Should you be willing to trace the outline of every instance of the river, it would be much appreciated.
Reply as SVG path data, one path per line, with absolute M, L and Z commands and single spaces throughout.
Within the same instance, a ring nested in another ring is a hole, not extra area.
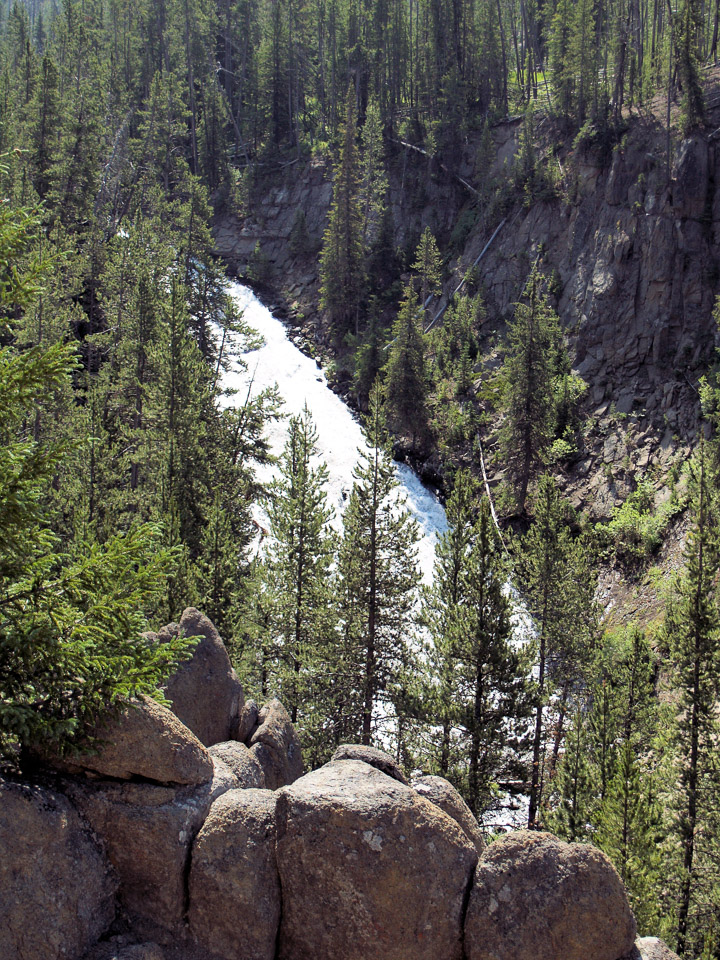
M 244 397 L 250 385 L 254 394 L 276 383 L 284 404 L 284 412 L 289 415 L 299 415 L 306 403 L 318 433 L 319 459 L 327 465 L 329 479 L 327 488 L 329 500 L 335 511 L 334 523 L 339 530 L 345 505 L 353 484 L 353 470 L 359 458 L 359 451 L 367 449 L 359 420 L 329 386 L 325 375 L 313 359 L 305 355 L 289 340 L 285 327 L 257 298 L 250 288 L 235 282 L 230 285 L 231 296 L 243 313 L 243 320 L 262 336 L 264 343 L 260 348 L 241 354 L 241 362 L 223 377 L 225 387 L 237 390 L 239 396 Z M 418 559 L 424 582 L 431 583 L 437 537 L 447 529 L 445 511 L 435 495 L 426 489 L 410 468 L 403 464 L 396 464 L 398 501 L 403 501 L 420 527 L 421 539 L 418 545 Z M 279 420 L 270 425 L 267 434 L 273 453 L 281 454 L 286 438 L 287 420 Z M 264 481 L 271 479 L 276 467 L 270 466 L 259 469 L 259 478 Z
M 341 530 L 343 511 L 353 484 L 353 471 L 361 450 L 367 449 L 359 420 L 328 385 L 326 377 L 315 361 L 302 353 L 288 338 L 285 326 L 257 298 L 250 288 L 233 281 L 230 285 L 230 292 L 246 323 L 260 334 L 264 342 L 260 348 L 240 354 L 239 361 L 222 377 L 225 387 L 238 391 L 237 396 L 245 398 L 249 387 L 254 394 L 267 387 L 277 385 L 287 415 L 299 415 L 307 403 L 318 433 L 318 461 L 324 461 L 328 469 L 328 497 L 335 511 L 334 525 Z M 436 495 L 425 488 L 407 464 L 396 464 L 398 502 L 405 504 L 418 524 L 421 536 L 418 546 L 418 560 L 424 583 L 431 584 L 437 538 L 448 528 L 445 512 Z M 483 818 L 482 823 L 488 830 L 505 830 L 522 826 L 527 821 L 527 797 L 506 794 L 495 809 Z M 514 596 L 514 631 L 517 644 L 525 643 L 532 630 L 529 618 Z M 287 420 L 279 420 L 270 424 L 266 433 L 274 454 L 281 454 L 286 438 Z M 272 465 L 258 469 L 259 480 L 270 481 L 277 468 Z

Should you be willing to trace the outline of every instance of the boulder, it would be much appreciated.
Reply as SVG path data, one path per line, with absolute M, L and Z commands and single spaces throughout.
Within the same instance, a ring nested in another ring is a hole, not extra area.
M 643 937 L 636 940 L 635 945 L 641 960 L 679 960 L 678 955 L 671 950 L 664 941 L 656 937 Z
M 233 738 L 233 733 L 237 728 L 237 720 L 244 703 L 242 687 L 231 665 L 225 646 L 211 621 L 193 607 L 184 611 L 178 629 L 180 634 L 186 637 L 196 636 L 201 637 L 192 657 L 181 665 L 165 685 L 164 691 L 174 713 L 198 738 L 207 747 Z M 174 625 L 170 625 L 158 634 L 159 640 L 170 633 Z
M 207 752 L 213 757 L 220 759 L 230 768 L 235 775 L 241 788 L 265 788 L 265 776 L 262 767 L 256 757 L 245 744 L 234 740 L 214 745 Z
M 0 781 L 0 957 L 16 960 L 56 960 L 81 956 L 105 931 L 114 919 L 116 886 L 106 861 L 91 835 L 67 799 L 54 792 L 35 786 Z
M 594 847 L 584 844 L 568 844 L 547 833 L 521 830 L 507 835 L 490 846 L 478 863 L 465 921 L 465 948 L 467 960 L 587 960 L 617 960 L 633 950 L 636 927 L 621 880 L 608 858 Z
M 478 854 L 458 826 L 449 816 L 411 789 L 361 761 L 347 760 L 328 764 L 279 791 L 277 805 L 277 859 L 282 891 L 282 910 L 278 954 L 280 960 L 396 960 L 459 960 L 462 956 L 462 915 Z
M 193 733 L 167 708 L 148 697 L 144 697 L 125 706 L 119 714 L 96 729 L 93 734 L 93 752 L 78 754 L 69 758 L 42 757 L 43 761 L 67 773 L 77 774 L 86 772 L 103 777 L 124 780 L 139 778 L 167 785 L 188 785 L 208 782 L 213 776 L 213 764 L 208 752 Z
M 251 699 L 246 701 L 238 716 L 236 728 L 234 729 L 232 738 L 243 743 L 248 743 L 259 724 L 259 712 L 258 707 L 255 701 Z
M 268 790 L 245 789 L 229 791 L 215 802 L 193 846 L 189 888 L 189 927 L 191 935 L 198 945 L 223 960 L 273 960 L 281 911 L 280 886 L 275 858 L 275 809 L 277 794 Z
M 192 843 L 205 820 L 214 799 L 238 785 L 234 775 L 221 761 L 214 759 L 215 775 L 211 782 L 197 786 L 172 788 L 140 783 L 124 783 L 67 781 L 64 790 L 105 845 L 107 855 L 119 878 L 119 899 L 138 935 L 165 944 L 174 941 L 181 929 L 185 910 L 185 883 Z
M 294 728 L 287 712 L 279 700 L 273 699 L 262 707 L 258 716 L 259 725 L 250 739 L 250 751 L 258 761 L 264 772 L 266 787 L 273 790 L 292 783 L 302 775 L 303 767 L 301 747 Z
M 455 820 L 478 852 L 482 854 L 485 848 L 484 838 L 476 818 L 457 790 L 446 780 L 438 776 L 424 775 L 413 779 L 411 785 L 415 791 L 433 803 Z
M 332 761 L 349 760 L 355 760 L 367 763 L 396 780 L 407 785 L 408 781 L 397 763 L 391 755 L 374 747 L 356 744 L 342 744 L 336 750 L 331 759 Z

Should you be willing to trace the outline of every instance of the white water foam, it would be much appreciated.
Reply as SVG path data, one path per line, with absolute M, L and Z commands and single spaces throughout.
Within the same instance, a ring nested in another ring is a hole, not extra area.
M 255 394 L 276 384 L 284 403 L 284 413 L 298 416 L 307 404 L 317 429 L 319 458 L 328 468 L 328 498 L 335 511 L 335 525 L 340 530 L 342 513 L 353 485 L 352 472 L 359 458 L 359 451 L 367 449 L 361 425 L 346 405 L 329 387 L 324 373 L 312 358 L 305 355 L 289 340 L 284 325 L 259 301 L 250 288 L 237 283 L 230 283 L 230 292 L 246 323 L 260 334 L 264 342 L 260 348 L 241 354 L 245 368 L 238 364 L 223 376 L 223 386 L 237 391 L 235 402 L 243 401 L 249 388 Z M 421 537 L 418 547 L 418 558 L 424 582 L 431 583 L 437 537 L 447 530 L 445 512 L 437 497 L 425 488 L 409 466 L 396 464 L 399 502 L 404 502 L 419 526 Z M 267 436 L 274 454 L 279 455 L 284 447 L 288 422 L 281 420 L 269 425 Z M 263 482 L 270 480 L 278 469 L 274 466 L 259 468 L 258 475 Z

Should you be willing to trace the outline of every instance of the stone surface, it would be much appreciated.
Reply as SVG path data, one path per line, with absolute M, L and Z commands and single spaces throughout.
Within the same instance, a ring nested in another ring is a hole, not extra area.
M 465 948 L 467 960 L 616 960 L 633 949 L 636 929 L 621 880 L 607 857 L 591 845 L 565 843 L 544 832 L 516 831 L 493 843 L 478 863 L 465 921 Z
M 461 960 L 462 954 L 462 917 L 467 891 L 477 859 L 476 851 L 452 819 L 411 789 L 361 761 L 347 760 L 326 765 L 279 791 L 277 805 L 277 857 L 282 889 L 282 912 L 278 953 L 280 960 Z
M 61 759 L 42 757 L 45 761 L 65 772 L 78 773 L 89 771 L 98 776 L 124 780 L 139 778 L 163 784 L 184 785 L 208 782 L 213 777 L 213 764 L 208 752 L 193 733 L 167 708 L 148 697 L 144 697 L 139 701 L 129 704 L 114 718 L 95 731 L 93 736 L 98 740 L 94 752 Z
M 679 960 L 678 955 L 672 951 L 664 941 L 655 937 L 638 938 L 635 942 L 635 946 L 642 960 Z
M 186 608 L 179 624 L 179 633 L 186 637 L 197 636 L 201 637 L 191 659 L 181 665 L 165 686 L 164 691 L 174 713 L 197 737 L 206 746 L 232 739 L 237 727 L 237 720 L 244 703 L 242 687 L 232 667 L 225 647 L 216 629 L 209 619 L 194 608 Z M 170 632 L 174 625 L 168 625 L 164 632 Z M 161 641 L 165 633 L 161 631 L 158 636 Z
M 250 751 L 262 767 L 265 778 L 265 786 L 269 789 L 276 789 L 292 783 L 303 774 L 302 754 L 299 740 L 287 712 L 279 700 L 273 699 L 262 707 L 258 716 L 259 725 L 250 739 Z
M 233 739 L 246 743 L 250 740 L 258 725 L 259 710 L 255 701 L 251 699 L 246 701 L 239 715 L 236 728 L 233 732 Z
M 185 881 L 191 846 L 215 799 L 238 785 L 236 779 L 224 763 L 215 759 L 215 776 L 211 782 L 198 786 L 171 788 L 139 783 L 66 782 L 64 790 L 84 816 L 97 836 L 101 838 L 119 880 L 119 900 L 132 922 L 137 935 L 165 944 L 174 940 L 181 929 L 185 908 Z
M 208 752 L 211 756 L 222 760 L 232 771 L 235 775 L 241 788 L 265 788 L 265 777 L 263 769 L 256 757 L 245 744 L 234 740 L 216 744 L 209 748 Z
M 138 943 L 126 936 L 117 936 L 98 944 L 86 954 L 83 960 L 166 960 L 166 954 L 160 946 L 151 942 Z
M 105 859 L 91 835 L 67 799 L 54 792 L 39 787 L 0 781 L 0 957 L 10 960 L 55 960 L 80 957 L 108 928 L 115 915 L 115 884 Z
M 223 960 L 274 960 L 281 904 L 280 886 L 275 858 L 275 808 L 277 793 L 262 789 L 230 790 L 215 802 L 194 844 L 189 884 L 190 907 L 188 916 L 190 933 L 196 943 Z
M 361 761 L 366 763 L 404 784 L 409 782 L 397 763 L 391 755 L 374 747 L 357 744 L 342 744 L 336 750 L 332 757 L 332 761 L 348 760 L 348 759 Z
M 474 815 L 457 790 L 446 779 L 436 776 L 425 775 L 420 777 L 414 777 L 411 784 L 414 790 L 422 796 L 429 800 L 455 820 L 478 852 L 482 854 L 486 846 L 482 832 Z
M 697 379 L 712 361 L 718 338 L 713 316 L 715 289 L 709 278 L 720 275 L 720 179 L 714 173 L 720 163 L 720 139 L 697 134 L 677 144 L 672 159 L 672 178 L 668 181 L 661 124 L 652 129 L 639 119 L 630 123 L 622 142 L 609 155 L 595 143 L 577 147 L 563 176 L 571 195 L 516 208 L 483 255 L 483 284 L 488 316 L 480 332 L 480 356 L 485 358 L 515 309 L 527 279 L 529 264 L 541 253 L 542 272 L 551 280 L 548 292 L 568 338 L 571 359 L 589 386 L 581 407 L 615 399 L 630 386 L 635 398 L 626 422 L 615 426 L 618 434 L 630 433 L 633 417 L 643 409 L 651 413 L 652 431 L 642 444 L 655 452 L 667 418 L 683 441 L 698 427 Z M 314 314 L 318 291 L 317 246 L 323 235 L 331 193 L 331 166 L 312 161 L 280 170 L 255 186 L 247 218 L 221 213 L 216 222 L 217 246 L 243 277 L 258 243 L 271 262 L 265 293 L 282 302 L 289 314 Z M 419 177 L 413 164 L 426 162 L 407 150 L 401 163 L 388 166 L 395 247 L 404 248 L 430 223 L 436 237 L 449 237 L 462 218 L 467 195 L 446 177 Z M 605 473 L 596 453 L 597 432 L 584 436 L 584 454 L 594 453 L 590 469 L 578 477 L 570 466 L 566 494 L 593 518 L 608 518 L 615 498 L 593 492 L 591 482 Z M 478 217 L 451 268 L 456 272 L 445 288 L 446 295 L 489 243 L 490 225 Z M 517 150 L 518 124 L 511 117 L 493 127 L 496 161 L 490 165 L 499 175 Z M 294 255 L 288 242 L 296 210 L 303 210 L 312 247 L 303 258 Z M 479 140 L 470 134 L 460 168 L 472 181 Z M 619 496 L 625 498 L 639 478 L 621 479 Z M 672 383 L 677 392 L 672 402 L 663 397 L 663 386 Z M 322 323 L 308 336 L 322 338 Z M 422 181 L 423 203 L 417 195 Z
M 680 145 L 678 156 L 673 173 L 673 205 L 676 216 L 699 220 L 705 214 L 710 184 L 708 174 L 709 159 L 707 142 L 704 137 L 698 135 L 684 140 Z

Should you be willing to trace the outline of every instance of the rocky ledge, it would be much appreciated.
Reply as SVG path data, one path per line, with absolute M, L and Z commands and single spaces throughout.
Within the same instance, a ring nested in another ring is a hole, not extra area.
M 478 824 L 451 784 L 435 776 L 408 781 L 389 755 L 358 745 L 342 745 L 328 764 L 303 776 L 301 749 L 287 713 L 277 699 L 261 707 L 246 701 L 217 630 L 197 610 L 189 609 L 180 621 L 147 638 L 158 643 L 175 631 L 200 638 L 193 656 L 165 687 L 172 710 L 146 699 L 132 704 L 96 734 L 100 749 L 69 761 L 36 754 L 32 782 L 0 781 L 0 956 L 9 960 L 426 960 L 674 960 L 661 940 L 635 940 L 635 924 L 622 883 L 608 858 L 591 846 L 565 843 L 546 833 L 514 832 L 486 847 Z

